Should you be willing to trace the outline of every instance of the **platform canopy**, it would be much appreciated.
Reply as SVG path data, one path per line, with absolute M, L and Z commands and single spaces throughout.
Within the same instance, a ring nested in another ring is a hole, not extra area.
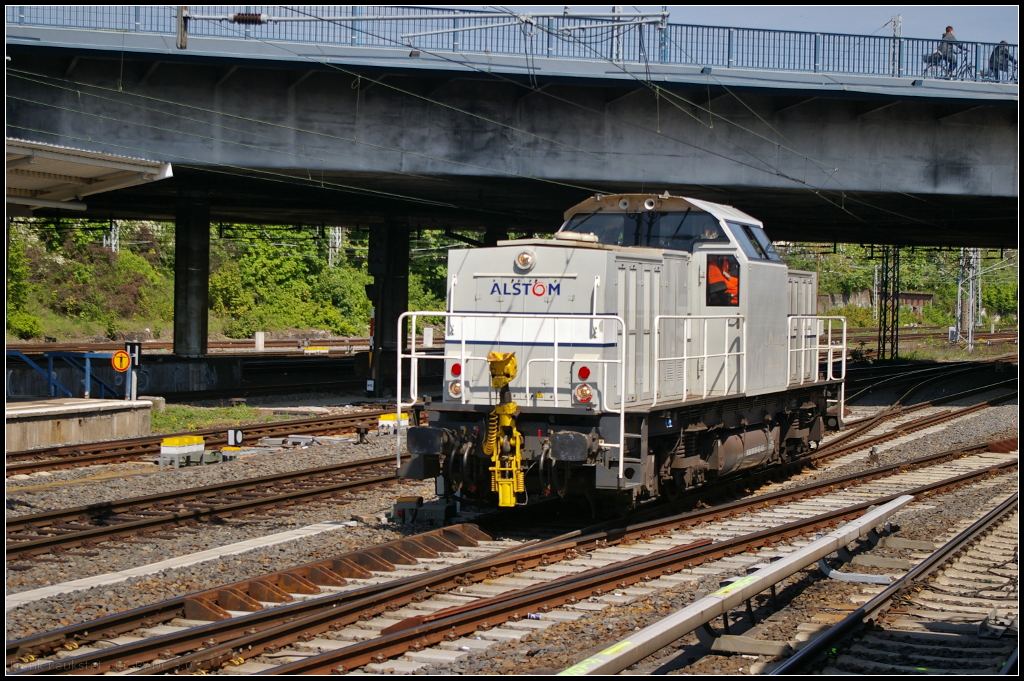
M 89 206 L 81 200 L 87 196 L 168 178 L 173 176 L 171 163 L 107 154 L 36 142 L 6 138 L 6 199 L 8 216 L 32 216 L 32 209 L 41 207 L 83 211 Z

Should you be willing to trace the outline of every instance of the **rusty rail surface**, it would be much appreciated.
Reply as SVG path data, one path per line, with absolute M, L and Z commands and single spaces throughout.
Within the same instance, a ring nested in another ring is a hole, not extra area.
M 321 498 L 339 496 L 366 488 L 396 482 L 393 457 L 380 457 L 335 465 L 241 480 L 215 485 L 16 517 L 6 522 L 6 554 L 8 561 L 81 547 L 90 548 L 101 542 L 124 540 L 133 535 L 150 535 L 159 530 L 181 526 L 192 526 L 200 522 L 270 510 L 277 506 L 304 503 Z M 41 537 L 19 540 L 19 534 L 32 532 Z M 172 505 L 186 510 L 170 510 L 159 507 Z M 387 473 L 366 474 L 375 468 Z
M 826 528 L 839 522 L 855 519 L 872 506 L 894 500 L 900 494 L 888 496 L 721 542 L 678 547 L 558 579 L 550 583 L 499 596 L 401 623 L 383 632 L 381 637 L 274 668 L 266 673 L 275 675 L 341 673 L 363 665 L 465 635 L 523 617 L 529 612 L 542 611 L 651 579 L 653 575 L 670 574 L 683 567 L 688 568 Z M 244 637 L 228 646 L 233 654 L 250 657 L 264 652 L 267 638 L 273 637 L 277 646 L 300 640 L 299 636 L 314 634 L 329 628 L 330 615 L 281 624 L 273 630 Z M 919 495 L 944 491 L 1014 467 L 1014 463 L 994 466 L 901 493 Z M 212 648 L 175 661 L 174 669 L 193 669 L 188 662 L 216 665 L 226 663 L 224 652 Z M 521 570 L 539 564 L 542 557 L 524 558 Z M 155 665 L 139 673 L 158 673 Z
M 1018 509 L 1020 493 L 1016 493 L 978 520 L 882 591 L 869 601 L 830 628 L 821 636 L 810 641 L 782 664 L 769 673 L 773 675 L 802 674 L 807 668 L 823 659 L 828 651 L 847 647 L 846 643 L 852 640 L 865 629 L 876 623 L 880 615 L 891 608 L 901 596 L 909 595 L 916 585 L 927 582 L 931 576 L 945 567 L 964 551 L 978 542 L 979 538 L 992 528 L 1006 521 L 1008 516 Z M 891 664 L 908 666 L 916 664 L 909 656 L 893 653 Z M 997 651 L 975 649 L 977 656 L 983 657 Z M 999 674 L 1017 674 L 1007 669 Z M 1015 637 L 1006 644 L 1017 645 Z M 972 673 L 965 668 L 964 673 Z

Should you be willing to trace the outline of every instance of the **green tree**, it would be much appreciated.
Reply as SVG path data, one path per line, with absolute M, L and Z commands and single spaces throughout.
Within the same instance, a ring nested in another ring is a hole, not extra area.
M 229 229 L 229 239 L 218 244 L 218 263 L 210 281 L 210 304 L 212 313 L 228 318 L 223 332 L 231 337 L 250 337 L 255 331 L 291 328 L 319 328 L 338 334 L 356 334 L 362 327 L 361 305 L 357 291 L 359 276 L 343 264 L 341 273 L 329 272 L 323 257 L 319 235 L 308 228 L 282 228 L 235 225 Z M 363 299 L 366 292 L 358 290 Z M 365 318 L 368 326 L 368 309 Z
M 41 321 L 27 309 L 31 287 L 29 280 L 30 272 L 29 261 L 24 244 L 17 233 L 13 233 L 8 237 L 6 282 L 6 330 L 22 340 L 41 337 L 43 333 Z
M 988 313 L 1003 316 L 1018 313 L 1018 302 L 1017 298 L 1018 288 L 1017 283 L 996 281 L 982 287 L 982 305 Z

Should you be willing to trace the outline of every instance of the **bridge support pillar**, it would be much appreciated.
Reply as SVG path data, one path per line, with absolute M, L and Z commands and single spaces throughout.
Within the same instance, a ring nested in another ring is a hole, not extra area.
M 375 282 L 367 287 L 367 292 L 375 310 L 375 319 L 371 350 L 370 376 L 373 382 L 373 397 L 383 397 L 395 387 L 397 351 L 406 346 L 406 332 L 404 328 L 400 334 L 397 325 L 399 316 L 408 310 L 408 298 L 410 247 L 408 227 L 404 224 L 393 222 L 371 231 L 369 240 L 368 269 Z
M 207 353 L 210 253 L 210 214 L 209 199 L 204 191 L 181 190 L 178 199 L 175 227 L 174 337 L 174 353 L 183 357 L 201 357 Z
M 881 246 L 881 261 L 878 300 L 878 359 L 897 359 L 899 354 L 899 333 L 900 277 L 900 246 Z
M 485 247 L 492 247 L 496 246 L 499 240 L 504 240 L 508 238 L 508 230 L 507 226 L 503 224 L 497 225 L 489 225 L 485 228 L 485 232 L 483 241 Z

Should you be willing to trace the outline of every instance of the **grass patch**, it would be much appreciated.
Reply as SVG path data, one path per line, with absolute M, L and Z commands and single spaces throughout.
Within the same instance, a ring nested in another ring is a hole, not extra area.
M 1016 352 L 1018 346 L 1004 343 L 989 345 L 976 343 L 973 352 L 969 353 L 966 348 L 946 344 L 942 345 L 928 345 L 922 347 L 900 351 L 900 359 L 911 360 L 923 360 L 949 362 L 954 361 L 967 361 L 985 359 Z
M 910 361 L 936 361 L 943 362 L 981 360 L 1017 352 L 1017 345 L 1010 343 L 995 343 L 989 346 L 983 342 L 976 342 L 973 352 L 968 352 L 966 348 L 948 344 L 947 342 L 934 339 L 915 341 L 911 338 L 900 336 L 901 346 L 898 359 Z M 858 346 L 850 346 L 851 356 L 855 362 L 863 358 L 866 344 L 862 343 Z
M 152 434 L 174 433 L 219 427 L 231 427 L 306 417 L 306 415 L 291 416 L 262 412 L 258 408 L 246 406 L 237 406 L 208 408 L 185 405 L 167 405 L 165 412 L 153 412 L 151 418 L 151 430 Z

